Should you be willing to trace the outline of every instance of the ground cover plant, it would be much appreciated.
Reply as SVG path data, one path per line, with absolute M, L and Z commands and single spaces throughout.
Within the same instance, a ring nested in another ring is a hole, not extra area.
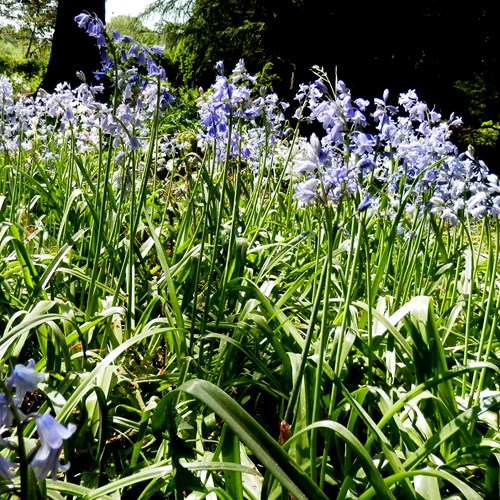
M 3 498 L 219 498 L 223 499 L 296 498 L 498 498 L 500 473 L 499 436 L 498 218 L 500 199 L 499 179 L 469 150 L 460 152 L 449 139 L 458 117 L 445 118 L 419 100 L 414 90 L 394 97 L 387 91 L 372 102 L 352 95 L 344 81 L 332 81 L 318 68 L 310 83 L 301 85 L 294 103 L 285 103 L 246 72 L 243 60 L 230 71 L 217 61 L 213 86 L 201 92 L 192 111 L 170 87 L 160 63 L 162 48 L 144 46 L 116 32 L 107 32 L 100 21 L 84 13 L 75 20 L 95 38 L 103 54 L 102 85 L 111 85 L 111 101 L 102 100 L 100 87 L 60 85 L 53 94 L 17 95 L 8 77 L 0 77 L 0 355 L 2 369 L 0 391 L 0 490 Z

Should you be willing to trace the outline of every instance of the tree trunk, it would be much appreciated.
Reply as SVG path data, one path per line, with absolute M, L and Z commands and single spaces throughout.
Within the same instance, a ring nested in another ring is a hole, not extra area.
M 40 88 L 48 92 L 53 92 L 58 83 L 67 82 L 74 88 L 82 82 L 76 75 L 77 71 L 83 71 L 88 83 L 96 83 L 93 72 L 101 67 L 99 51 L 96 44 L 96 39 L 87 35 L 85 29 L 79 28 L 73 18 L 82 12 L 95 13 L 104 23 L 105 17 L 105 0 L 59 0 L 50 60 Z

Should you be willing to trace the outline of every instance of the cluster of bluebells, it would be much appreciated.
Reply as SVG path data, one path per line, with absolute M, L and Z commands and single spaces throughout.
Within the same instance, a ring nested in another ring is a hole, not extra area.
M 227 157 L 244 159 L 248 165 L 255 169 L 259 168 L 262 153 L 275 145 L 283 134 L 283 127 L 285 120 L 284 112 L 287 108 L 288 104 L 279 100 L 276 94 L 267 92 L 262 88 L 256 97 L 252 89 L 256 84 L 256 77 L 249 74 L 245 68 L 244 61 L 240 59 L 229 77 L 224 75 L 224 64 L 220 61 L 216 63 L 217 79 L 209 90 L 200 97 L 197 102 L 200 117 L 201 129 L 199 135 L 199 144 L 202 150 L 212 150 L 216 157 L 217 161 L 224 161 Z
M 27 393 L 35 391 L 39 383 L 46 381 L 46 375 L 35 371 L 35 363 L 32 358 L 26 365 L 19 364 L 15 366 L 11 374 L 5 381 L 5 393 L 0 393 L 0 448 L 10 449 L 14 447 L 14 441 L 6 439 L 6 435 L 12 434 L 14 422 L 22 427 L 29 419 L 35 418 L 39 444 L 34 454 L 30 454 L 29 465 L 33 470 L 37 480 L 43 480 L 49 475 L 55 479 L 59 471 L 65 471 L 69 469 L 70 463 L 62 465 L 59 460 L 64 440 L 68 439 L 76 431 L 76 426 L 71 423 L 66 427 L 57 422 L 50 413 L 42 414 L 32 414 L 24 415 L 21 410 L 21 406 Z M 7 456 L 0 454 L 0 478 L 7 480 L 14 478 L 14 472 L 19 466 Z
M 15 95 L 11 81 L 6 77 L 0 75 L 0 152 L 15 158 L 21 151 L 29 151 L 32 161 L 43 163 L 56 161 L 59 150 L 64 150 L 70 140 L 74 141 L 76 149 L 82 153 L 99 151 L 103 136 L 110 138 L 116 153 L 117 164 L 123 159 L 126 152 L 137 150 L 148 145 L 152 123 L 174 99 L 165 85 L 165 71 L 154 62 L 153 56 L 159 56 L 164 49 L 154 46 L 150 48 L 140 45 L 129 37 L 122 36 L 115 32 L 108 36 L 101 21 L 87 14 L 82 14 L 75 19 L 81 27 L 85 27 L 91 36 L 95 37 L 103 58 L 103 70 L 110 71 L 114 68 L 118 86 L 117 101 L 112 105 L 99 98 L 104 89 L 104 84 L 90 85 L 85 82 L 73 89 L 66 83 L 59 84 L 53 93 L 49 94 L 41 90 L 35 95 Z M 130 46 L 126 55 L 127 63 L 114 67 L 107 51 L 121 53 L 123 44 Z M 141 73 L 142 65 L 147 71 Z
M 124 104 L 117 107 L 116 112 L 106 103 L 99 102 L 95 97 L 100 87 L 90 87 L 85 83 L 72 90 L 67 83 L 59 84 L 53 93 L 49 94 L 41 91 L 35 96 L 14 96 L 11 83 L 6 77 L 0 76 L 0 102 L 4 103 L 2 119 L 0 123 L 0 152 L 14 157 L 21 152 L 26 151 L 33 155 L 35 160 L 42 162 L 48 159 L 57 160 L 54 151 L 64 150 L 73 139 L 77 149 L 83 153 L 97 151 L 103 134 L 112 139 L 113 145 L 128 150 L 136 148 L 137 136 L 145 133 L 148 116 L 144 113 L 132 112 L 130 106 Z
M 150 146 L 152 121 L 159 118 L 173 98 L 161 80 L 154 83 L 151 74 L 139 81 L 137 67 L 131 65 L 116 72 L 123 77 L 119 81 L 118 101 L 114 104 L 103 101 L 100 96 L 104 89 L 102 84 L 91 86 L 85 82 L 73 89 L 66 83 L 60 83 L 52 94 L 40 91 L 35 96 L 15 94 L 12 83 L 7 77 L 0 75 L 0 154 L 4 154 L 8 163 L 24 156 L 28 167 L 32 172 L 31 164 L 35 163 L 49 175 L 53 164 L 59 160 L 61 151 L 67 150 L 68 144 L 74 144 L 75 150 L 82 154 L 99 152 L 104 138 L 111 143 L 117 168 L 113 179 L 115 188 L 129 188 L 130 167 L 125 161 L 131 151 L 144 150 Z
M 408 213 L 424 206 L 430 213 L 438 213 L 446 220 L 456 225 L 465 214 L 477 217 L 485 214 L 496 215 L 500 212 L 500 186 L 497 176 L 490 173 L 484 163 L 476 160 L 471 152 L 460 153 L 450 139 L 453 126 L 459 125 L 461 121 L 453 115 L 447 120 L 443 120 L 440 114 L 419 100 L 414 90 L 400 94 L 397 107 L 388 103 L 389 91 L 385 91 L 382 97 L 374 99 L 373 103 L 363 98 L 354 99 L 343 81 L 338 81 L 332 93 L 322 78 L 309 85 L 302 85 L 296 97 L 300 104 L 295 116 L 306 121 L 319 123 L 324 132 L 321 138 L 313 134 L 309 141 L 302 141 L 291 170 L 296 180 L 294 196 L 301 205 L 324 204 L 339 204 L 346 198 L 357 199 L 359 211 L 377 207 L 379 193 L 383 192 L 389 201 L 389 210 L 396 211 L 404 199 Z
M 96 43 L 100 51 L 102 64 L 101 69 L 94 72 L 96 78 L 101 79 L 110 74 L 114 82 L 118 87 L 124 101 L 130 101 L 136 93 L 145 91 L 150 85 L 157 87 L 159 82 L 166 82 L 166 71 L 157 61 L 164 55 L 164 47 L 157 45 L 149 47 L 136 41 L 128 35 L 122 35 L 115 30 L 111 30 L 109 35 L 103 22 L 98 18 L 84 12 L 75 17 L 75 21 L 81 29 L 85 29 L 88 35 L 96 39 Z M 165 86 L 161 86 L 159 97 L 159 104 L 162 109 L 168 106 L 174 99 L 170 92 Z
M 354 99 L 343 81 L 338 81 L 332 90 L 321 77 L 311 84 L 300 86 L 296 99 L 299 104 L 294 118 L 318 124 L 322 136 L 312 135 L 309 140 L 300 138 L 289 156 L 285 114 L 288 104 L 280 101 L 276 95 L 257 88 L 257 79 L 248 73 L 241 59 L 229 76 L 225 75 L 223 62 L 216 63 L 216 81 L 197 101 L 200 119 L 198 145 L 222 163 L 228 158 L 239 158 L 255 170 L 272 168 L 285 162 L 284 158 L 293 157 L 289 170 L 294 182 L 296 199 L 301 205 L 328 204 L 338 205 L 346 198 L 354 198 L 359 210 L 376 210 L 380 205 L 389 217 L 400 209 L 403 199 L 406 212 L 424 213 L 422 207 L 455 225 L 465 216 L 497 215 L 500 211 L 500 187 L 498 179 L 470 151 L 460 153 L 450 139 L 452 128 L 461 122 L 453 115 L 447 120 L 420 100 L 413 90 L 400 94 L 397 105 L 390 104 L 388 90 L 372 102 L 361 98 Z M 72 140 L 79 153 L 98 152 L 104 135 L 113 144 L 116 169 L 115 187 L 126 187 L 129 176 L 128 153 L 149 145 L 152 124 L 174 99 L 166 86 L 166 73 L 159 63 L 164 48 L 157 46 L 147 47 L 112 30 L 108 32 L 101 20 L 87 13 L 80 13 L 74 20 L 95 39 L 102 56 L 102 67 L 97 76 L 110 75 L 117 91 L 112 105 L 98 99 L 105 85 L 89 86 L 86 82 L 74 89 L 63 83 L 51 94 L 40 92 L 35 96 L 14 97 L 12 85 L 7 78 L 0 76 L 0 153 L 16 159 L 21 151 L 28 151 L 27 160 L 48 168 Z M 173 158 L 183 145 L 166 136 L 158 141 L 157 151 L 161 156 Z M 382 192 L 385 203 L 379 203 Z

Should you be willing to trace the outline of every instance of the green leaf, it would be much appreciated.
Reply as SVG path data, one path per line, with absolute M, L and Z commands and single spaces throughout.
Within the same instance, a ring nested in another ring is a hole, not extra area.
M 486 493 L 485 500 L 497 500 L 500 496 L 500 453 L 492 453 L 492 454 L 488 460 L 486 468 L 485 487 Z
M 319 428 L 331 430 L 341 438 L 349 447 L 354 453 L 359 461 L 361 466 L 369 480 L 373 488 L 377 493 L 379 498 L 388 499 L 394 499 L 394 496 L 385 483 L 374 463 L 371 457 L 357 437 L 346 428 L 337 422 L 326 420 L 322 420 L 309 425 L 293 436 L 286 443 L 286 447 L 293 443 L 301 434 L 315 428 Z
M 142 469 L 133 475 L 118 479 L 102 487 L 89 491 L 83 498 L 86 500 L 99 500 L 111 498 L 106 496 L 119 491 L 129 486 L 134 486 L 141 482 L 156 479 L 159 477 L 166 478 L 172 475 L 174 470 L 172 465 L 167 465 L 163 462 L 158 462 L 151 466 Z M 186 463 L 182 466 L 189 471 L 212 471 L 217 472 L 224 469 L 238 470 L 246 474 L 255 474 L 254 469 L 237 464 L 218 462 L 193 462 L 191 463 Z
M 193 472 L 186 468 L 181 465 L 179 461 L 173 460 L 173 464 L 175 488 L 177 492 L 179 498 L 183 498 L 185 492 L 197 491 L 202 492 L 206 492 L 206 489 L 199 478 Z
M 53 258 L 42 275 L 38 280 L 28 301 L 28 307 L 35 301 L 39 294 L 44 293 L 45 288 L 52 277 L 57 271 L 59 266 L 73 246 L 83 235 L 88 230 L 82 229 L 73 235 L 69 242 L 64 245 Z
M 211 408 L 214 412 L 218 414 L 240 439 L 253 453 L 260 462 L 282 485 L 288 491 L 298 500 L 302 499 L 327 500 L 326 496 L 304 471 L 300 470 L 279 444 L 238 404 L 219 388 L 210 382 L 198 379 L 194 379 L 186 382 L 164 398 L 170 398 L 175 397 L 175 391 L 183 391 L 195 397 Z
M 240 450 L 240 443 L 237 435 L 225 424 L 221 438 L 222 444 L 221 449 L 221 453 L 223 461 L 226 462 L 241 463 Z M 227 490 L 233 500 L 243 500 L 242 474 L 238 471 L 227 470 L 223 470 L 224 477 Z
M 407 478 L 419 476 L 425 476 L 432 477 L 450 482 L 454 486 L 462 493 L 462 498 L 469 500 L 482 500 L 482 497 L 471 487 L 451 474 L 443 470 L 426 468 L 422 470 L 407 471 L 395 474 L 384 479 L 387 486 L 398 483 Z M 378 499 L 377 493 L 374 488 L 371 488 L 359 496 L 359 500 L 368 500 L 374 497 Z M 429 497 L 433 500 L 434 500 L 434 497 Z
M 81 382 L 75 389 L 57 416 L 58 422 L 64 422 L 75 407 L 93 387 L 97 378 L 106 367 L 111 365 L 116 359 L 128 349 L 148 338 L 168 330 L 170 331 L 175 330 L 170 328 L 152 328 L 146 328 L 144 332 L 135 336 L 121 344 L 110 352 L 104 359 L 100 361 L 97 365 Z
M 439 331 L 437 326 L 431 297 L 425 296 L 416 296 L 409 303 L 410 310 L 405 319 L 407 325 L 411 331 L 414 344 L 414 357 L 417 379 L 418 382 L 422 382 L 434 375 L 443 374 L 448 371 L 447 362 Z M 451 381 L 445 381 L 439 387 L 439 391 L 446 403 L 449 410 L 455 415 L 458 413 L 458 409 Z
M 442 427 L 438 432 L 433 435 L 406 460 L 403 465 L 405 469 L 412 469 L 418 465 L 422 461 L 439 446 L 446 441 L 465 426 L 476 419 L 480 414 L 497 406 L 500 405 L 500 393 L 495 395 L 485 398 L 480 404 L 465 411 Z

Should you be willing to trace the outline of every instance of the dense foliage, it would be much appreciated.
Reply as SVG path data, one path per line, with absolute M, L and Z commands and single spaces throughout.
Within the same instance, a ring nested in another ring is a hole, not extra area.
M 38 87 L 46 69 L 46 62 L 39 59 L 26 59 L 0 55 L 0 74 L 9 75 L 16 85 L 17 89 L 15 90 L 22 90 L 26 92 L 34 92 Z
M 112 18 L 107 24 L 108 28 L 130 36 L 140 42 L 148 45 L 152 45 L 160 43 L 161 39 L 160 35 L 156 32 L 146 27 L 139 18 L 125 15 L 120 15 Z
M 414 89 L 396 93 L 386 90 L 372 100 L 354 96 L 345 81 L 318 70 L 289 103 L 261 85 L 240 59 L 229 72 L 221 60 L 215 64 L 215 82 L 200 91 L 196 101 L 185 107 L 161 66 L 162 46 L 149 47 L 83 13 L 75 21 L 98 42 L 103 63 L 97 75 L 113 82 L 110 102 L 99 100 L 102 85 L 59 85 L 53 93 L 17 94 L 8 78 L 0 76 L 0 491 L 3 498 L 172 498 L 269 499 L 420 498 L 493 498 L 498 495 L 500 477 L 498 411 L 500 406 L 499 247 L 500 181 L 472 151 L 459 149 L 450 139 L 461 118 L 443 115 L 419 99 Z M 316 131 L 303 137 L 301 124 Z
M 25 51 L 22 55 L 27 58 L 40 54 L 40 50 L 44 50 L 46 44 L 50 39 L 55 26 L 57 0 L 2 0 L 0 7 L 0 18 L 16 26 L 16 30 L 13 33 L 17 42 L 21 42 Z M 9 32 L 2 27 L 2 37 Z

